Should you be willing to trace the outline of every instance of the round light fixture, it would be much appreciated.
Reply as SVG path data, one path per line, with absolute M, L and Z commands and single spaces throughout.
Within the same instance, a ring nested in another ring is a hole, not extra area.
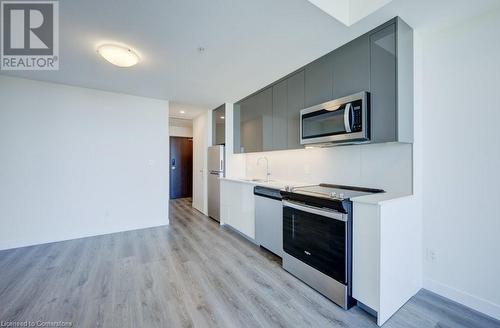
M 220 116 L 220 119 L 225 119 L 225 117 L 224 116 Z
M 110 44 L 106 44 L 98 47 L 97 51 L 99 55 L 100 55 L 106 60 L 112 64 L 121 67 L 130 67 L 136 65 L 140 59 L 138 55 L 131 49 L 123 46 Z
M 182 110 L 181 109 L 180 114 L 185 114 L 185 112 L 186 111 Z

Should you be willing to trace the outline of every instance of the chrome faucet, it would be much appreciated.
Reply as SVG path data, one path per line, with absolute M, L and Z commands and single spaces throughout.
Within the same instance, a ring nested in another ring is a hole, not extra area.
M 267 157 L 261 157 L 257 160 L 257 164 L 258 166 L 260 162 L 263 158 L 266 162 L 266 182 L 269 182 L 270 180 L 270 176 L 271 174 L 269 170 L 269 161 Z

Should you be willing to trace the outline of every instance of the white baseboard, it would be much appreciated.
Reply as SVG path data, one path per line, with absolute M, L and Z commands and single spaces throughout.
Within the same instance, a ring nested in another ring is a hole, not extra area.
M 66 241 L 97 236 L 129 231 L 145 229 L 163 226 L 169 225 L 169 221 L 165 224 L 159 225 L 146 225 L 122 227 L 117 230 L 99 231 L 94 232 L 94 233 L 78 235 L 67 235 L 64 237 L 52 238 L 48 239 L 26 240 L 19 241 L 21 240 L 0 241 L 0 251 L 5 250 L 45 244 Z
M 424 288 L 428 290 L 475 310 L 493 318 L 500 320 L 500 305 L 491 302 L 478 297 L 431 279 L 424 279 Z

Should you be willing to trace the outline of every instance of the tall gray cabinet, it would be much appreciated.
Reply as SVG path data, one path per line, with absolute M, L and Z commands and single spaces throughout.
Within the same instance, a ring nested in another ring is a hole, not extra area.
M 235 152 L 254 152 L 274 150 L 303 148 L 300 144 L 300 110 L 308 107 L 363 91 L 368 91 L 370 95 L 370 143 L 395 142 L 413 143 L 413 30 L 404 22 L 397 17 L 325 55 L 300 69 L 236 103 L 235 107 Z
M 212 141 L 213 145 L 225 145 L 225 105 L 221 105 L 212 111 Z

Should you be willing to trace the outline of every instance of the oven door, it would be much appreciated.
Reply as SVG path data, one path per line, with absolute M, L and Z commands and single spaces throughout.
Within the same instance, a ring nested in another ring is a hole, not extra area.
M 283 200 L 283 247 L 285 252 L 298 259 L 319 271 L 348 286 L 348 250 L 349 246 L 348 221 L 348 215 L 332 210 L 313 207 L 299 203 Z

